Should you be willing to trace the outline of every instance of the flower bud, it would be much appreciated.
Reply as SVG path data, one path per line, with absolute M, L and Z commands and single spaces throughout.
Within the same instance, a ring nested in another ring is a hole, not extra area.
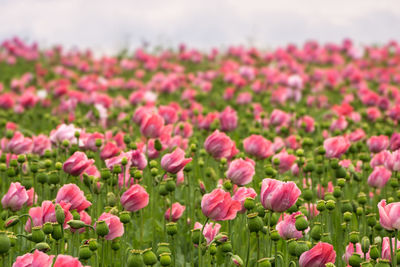
M 79 220 L 71 220 L 66 223 L 73 229 L 79 229 L 85 227 L 85 223 L 83 221 Z
M 143 261 L 145 265 L 149 265 L 151 266 L 157 263 L 157 257 L 153 251 L 152 252 L 151 248 L 147 248 L 149 249 L 144 250 L 142 255 L 143 257 Z
M 19 216 L 13 215 L 15 216 L 12 216 L 8 218 L 7 219 L 4 223 L 4 227 L 7 228 L 11 227 L 17 224 L 19 224 L 17 223 L 21 220 L 19 220 Z
M 161 151 L 162 149 L 162 145 L 159 139 L 156 139 L 154 143 L 154 147 L 157 151 Z
M 369 251 L 370 247 L 370 241 L 368 237 L 366 236 L 364 236 L 361 240 L 361 245 L 362 251 L 363 253 L 367 253 Z
M 56 218 L 57 222 L 61 225 L 63 225 L 65 220 L 65 215 L 64 211 L 60 205 L 58 204 L 56 204 L 55 208 Z
M 41 243 L 37 243 L 34 248 L 33 251 L 36 250 L 38 250 L 42 252 L 47 253 L 51 249 L 48 243 L 44 242 L 39 242 Z
M 244 264 L 242 259 L 237 255 L 233 255 L 232 254 L 231 259 L 234 265 L 239 266 L 243 266 L 243 264 Z

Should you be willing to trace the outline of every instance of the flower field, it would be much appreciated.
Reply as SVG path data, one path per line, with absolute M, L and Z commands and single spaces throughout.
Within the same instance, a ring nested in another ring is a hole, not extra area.
M 395 41 L 377 46 L 355 46 L 350 39 L 337 44 L 322 44 L 311 41 L 300 46 L 290 45 L 266 51 L 250 47 L 232 46 L 225 50 L 200 51 L 182 45 L 177 49 L 152 52 L 141 49 L 131 52 L 124 51 L 115 56 L 95 56 L 91 50 L 68 50 L 60 46 L 46 48 L 15 38 L 3 41 L 0 48 L 0 258 L 2 266 L 27 267 L 134 266 L 224 266 L 291 267 L 398 266 L 400 262 L 400 126 L 400 45 Z

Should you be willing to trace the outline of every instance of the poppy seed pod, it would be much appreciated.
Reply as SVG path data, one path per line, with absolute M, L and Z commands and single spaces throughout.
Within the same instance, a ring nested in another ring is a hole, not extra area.
M 127 261 L 127 266 L 130 267 L 140 267 L 144 266 L 143 258 L 142 256 L 142 252 L 139 250 L 131 250 Z
M 257 213 L 252 213 L 247 215 L 248 221 L 248 227 L 251 233 L 252 232 L 259 232 L 262 228 L 264 225 L 262 220 L 258 215 Z
M 109 232 L 109 228 L 105 221 L 97 221 L 96 224 L 96 233 L 101 237 L 102 237 L 106 236 Z
M 146 265 L 150 265 L 151 266 L 157 263 L 157 257 L 153 251 L 152 252 L 151 248 L 147 248 L 149 249 L 145 249 L 142 254 L 144 264 Z
M 0 254 L 4 254 L 8 252 L 11 246 L 11 242 L 9 237 L 7 235 L 5 231 L 0 231 Z

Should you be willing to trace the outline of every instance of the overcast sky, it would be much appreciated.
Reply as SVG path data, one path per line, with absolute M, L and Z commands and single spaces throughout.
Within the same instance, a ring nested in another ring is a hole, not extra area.
M 262 48 L 274 47 L 291 42 L 301 43 L 308 39 L 314 39 L 320 41 L 339 41 L 346 37 L 352 37 L 358 44 L 373 43 L 380 43 L 393 39 L 400 40 L 400 0 L 270 0 L 152 0 L 0 0 L 0 40 L 16 35 L 31 41 L 35 40 L 44 46 L 62 44 L 68 47 L 77 46 L 81 48 L 89 47 L 99 52 L 114 52 L 126 46 L 135 47 L 146 41 L 153 45 L 161 45 L 167 47 L 176 47 L 179 43 L 184 42 L 191 46 L 203 49 L 214 47 L 223 48 L 231 44 L 252 44 Z

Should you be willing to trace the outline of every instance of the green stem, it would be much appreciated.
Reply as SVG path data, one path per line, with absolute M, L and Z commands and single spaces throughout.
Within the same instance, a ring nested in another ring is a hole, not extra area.
M 209 219 L 210 218 L 206 218 L 206 219 L 202 227 L 200 234 L 200 238 L 198 246 L 198 267 L 201 267 L 202 261 L 202 257 L 201 246 L 203 241 L 203 237 L 204 237 L 203 233 L 205 226 L 207 223 Z

